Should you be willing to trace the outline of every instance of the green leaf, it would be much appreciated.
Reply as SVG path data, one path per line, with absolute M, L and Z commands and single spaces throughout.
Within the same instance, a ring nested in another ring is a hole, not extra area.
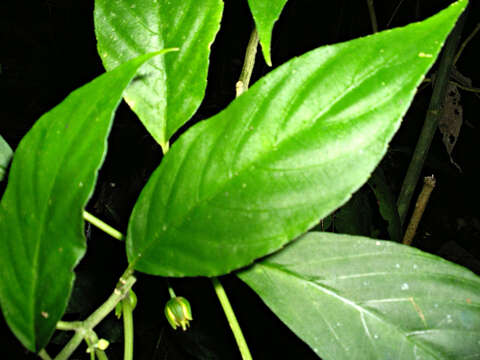
M 162 147 L 165 153 L 168 149 L 168 140 L 194 113 L 200 105 L 205 93 L 210 47 L 219 29 L 224 3 L 220 0 L 153 1 L 149 0 L 95 0 L 95 28 L 98 45 L 98 52 L 106 69 L 109 70 L 130 59 L 149 52 L 169 47 L 178 47 L 181 51 L 168 57 L 158 57 L 144 66 L 140 71 L 141 77 L 130 86 L 125 93 L 124 99 L 138 116 L 151 135 Z
M 13 154 L 12 150 L 6 141 L 0 135 L 0 180 L 1 182 L 4 176 L 5 176 L 6 170 L 9 164 Z
M 238 274 L 262 299 L 273 312 L 323 359 L 477 359 L 480 351 L 480 278 L 464 268 L 413 248 L 394 243 L 353 236 L 328 233 L 308 233 L 281 251 Z
M 349 42 L 321 48 L 289 61 L 259 81 L 221 113 L 192 127 L 173 146 L 149 180 L 137 201 L 129 223 L 126 246 L 129 262 L 138 270 L 155 275 L 172 276 L 220 275 L 250 263 L 255 259 L 272 252 L 303 233 L 347 200 L 367 179 L 386 151 L 388 143 L 399 126 L 419 84 L 439 53 L 442 44 L 467 2 L 462 1 L 426 21 L 395 30 L 387 31 Z
M 271 37 L 274 24 L 278 19 L 287 1 L 288 0 L 248 0 L 249 6 L 255 22 L 266 63 L 270 66 L 272 66 L 270 49 L 271 47 Z
M 380 213 L 384 220 L 388 222 L 388 232 L 392 241 L 401 242 L 401 230 L 400 219 L 396 204 L 395 196 L 389 186 L 384 173 L 381 167 L 377 167 L 368 181 L 368 183 L 374 194 L 377 200 Z
M 121 99 L 122 93 L 142 64 L 157 53 L 139 57 L 96 79 L 71 93 L 63 102 L 41 117 L 19 144 L 11 168 L 7 187 L 0 205 L 0 303 L 5 319 L 13 332 L 26 348 L 34 352 L 44 347 L 55 330 L 55 326 L 65 310 L 74 279 L 73 269 L 85 253 L 86 246 L 83 227 L 82 211 L 93 191 L 98 171 L 105 157 L 107 136 L 110 130 L 114 112 Z

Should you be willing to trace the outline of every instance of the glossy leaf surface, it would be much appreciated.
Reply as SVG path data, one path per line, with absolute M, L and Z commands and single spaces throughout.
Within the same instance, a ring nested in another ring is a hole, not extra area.
M 6 170 L 10 162 L 11 158 L 13 154 L 12 150 L 6 141 L 0 135 L 0 181 L 2 180 L 5 175 Z
M 262 299 L 269 308 L 324 360 L 378 359 L 476 359 L 480 352 L 480 278 L 466 269 L 437 257 L 400 244 L 354 236 L 328 233 L 308 233 L 278 253 L 268 257 L 252 267 L 238 274 Z
M 82 212 L 93 190 L 98 170 L 102 163 L 106 152 L 106 139 L 110 129 L 114 112 L 121 99 L 122 93 L 142 64 L 154 55 L 148 55 L 133 60 L 108 73 L 104 74 L 70 94 L 63 102 L 41 117 L 20 143 L 15 154 L 9 175 L 7 188 L 0 204 L 0 303 L 5 319 L 13 332 L 27 349 L 37 351 L 46 345 L 66 307 L 74 279 L 73 269 L 85 252 L 86 246 L 84 235 Z
M 287 1 L 288 0 L 247 0 L 256 25 L 265 60 L 268 65 L 272 66 L 271 57 L 271 41 L 273 26 L 278 19 Z
M 180 51 L 165 58 L 159 57 L 146 64 L 140 71 L 141 77 L 134 82 L 125 93 L 124 99 L 138 116 L 146 128 L 166 152 L 168 139 L 194 114 L 204 96 L 209 60 L 210 47 L 219 28 L 223 9 L 223 2 L 219 0 L 154 1 L 150 0 L 95 0 L 95 28 L 98 45 L 98 52 L 106 69 L 109 70 L 130 59 L 146 53 L 166 48 L 180 47 Z
M 413 97 L 416 87 L 437 56 L 443 42 L 466 4 L 462 1 L 426 21 L 341 44 L 321 48 L 289 61 L 259 81 L 221 113 L 194 126 L 177 141 L 149 180 L 138 200 L 130 219 L 127 240 L 128 259 L 137 270 L 156 275 L 173 276 L 219 275 L 249 264 L 255 259 L 278 249 L 310 228 L 329 213 L 347 201 L 351 194 L 363 184 L 385 153 L 388 143 L 397 129 Z

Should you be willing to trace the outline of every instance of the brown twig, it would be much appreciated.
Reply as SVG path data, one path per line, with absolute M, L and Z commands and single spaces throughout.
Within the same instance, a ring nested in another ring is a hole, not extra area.
M 414 237 L 419 224 L 431 194 L 435 186 L 436 181 L 433 175 L 432 176 L 424 178 L 424 183 L 421 192 L 418 197 L 415 208 L 404 236 L 402 243 L 406 245 L 410 245 Z

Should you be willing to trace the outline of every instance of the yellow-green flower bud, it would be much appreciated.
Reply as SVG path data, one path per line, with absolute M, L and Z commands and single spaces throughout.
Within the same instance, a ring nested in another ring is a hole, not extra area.
M 189 325 L 189 321 L 193 320 L 190 305 L 187 299 L 180 297 L 172 297 L 167 303 L 165 307 L 165 314 L 168 321 L 174 330 L 181 325 L 183 331 L 185 331 Z
M 104 351 L 105 350 L 107 349 L 109 345 L 109 341 L 103 338 L 99 340 L 96 347 L 100 350 Z
M 101 338 L 94 344 L 89 346 L 86 350 L 87 353 L 91 353 L 97 349 L 101 350 L 103 351 L 107 349 L 109 345 L 109 341 L 105 339 Z

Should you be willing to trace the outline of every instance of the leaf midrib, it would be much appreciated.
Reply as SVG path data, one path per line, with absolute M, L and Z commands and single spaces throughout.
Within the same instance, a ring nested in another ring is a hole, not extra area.
M 441 360 L 442 356 L 438 352 L 422 343 L 417 343 L 410 338 L 407 333 L 404 333 L 403 329 L 387 321 L 382 317 L 368 310 L 348 299 L 338 294 L 333 288 L 329 289 L 294 272 L 287 269 L 283 269 L 271 263 L 264 262 L 254 265 L 256 266 L 265 267 L 272 270 L 291 276 L 317 289 L 322 293 L 328 296 L 335 298 L 343 303 L 352 307 L 361 314 L 364 313 L 376 319 L 391 328 L 405 338 L 409 342 L 415 346 L 421 348 L 426 352 L 430 354 L 437 359 Z
M 323 110 L 316 114 L 316 119 L 297 131 L 282 139 L 269 147 L 266 151 L 255 158 L 247 164 L 244 165 L 242 169 L 235 171 L 239 174 L 249 170 L 254 164 L 271 155 L 273 148 L 279 148 L 281 144 L 288 142 L 291 138 L 296 137 L 300 133 L 307 131 L 312 128 L 321 117 L 327 113 L 338 102 L 349 94 L 351 90 L 359 86 L 365 81 L 376 75 L 376 73 L 383 69 L 383 67 L 368 73 L 357 82 L 350 84 L 345 90 L 343 94 L 337 97 Z M 209 202 L 219 194 L 231 182 L 228 178 L 223 184 L 219 185 L 218 190 L 205 199 L 199 199 L 196 204 L 192 206 L 178 222 L 174 225 L 169 226 L 169 232 L 173 229 L 178 228 L 185 220 L 192 211 L 203 204 Z M 155 243 L 162 239 L 153 237 L 141 250 L 136 252 L 135 257 L 130 263 L 136 263 L 141 256 Z M 190 142 L 189 147 L 185 150 L 186 154 L 190 153 L 194 144 L 202 138 L 201 134 L 211 128 L 210 123 L 205 123 L 205 126 L 196 134 L 196 138 Z M 212 153 L 215 143 L 221 139 L 223 133 L 229 130 L 231 125 L 224 127 L 221 133 L 217 135 L 215 140 L 210 149 L 210 154 Z M 186 162 L 187 156 L 184 156 L 175 175 L 176 177 Z M 311 77 L 314 77 L 317 72 L 325 70 L 320 68 L 312 73 Z M 279 84 L 282 89 L 284 85 L 282 80 Z M 226 123 L 228 119 L 223 117 L 222 120 Z M 374 142 L 375 138 L 367 143 Z M 284 80 L 286 75 L 282 75 L 283 80 Z M 213 118 L 208 121 L 215 121 Z M 170 189 L 169 198 L 172 192 Z M 217 116 L 222 116 L 223 112 Z M 148 216 L 150 216 L 150 209 Z M 164 233 L 166 236 L 168 233 Z

